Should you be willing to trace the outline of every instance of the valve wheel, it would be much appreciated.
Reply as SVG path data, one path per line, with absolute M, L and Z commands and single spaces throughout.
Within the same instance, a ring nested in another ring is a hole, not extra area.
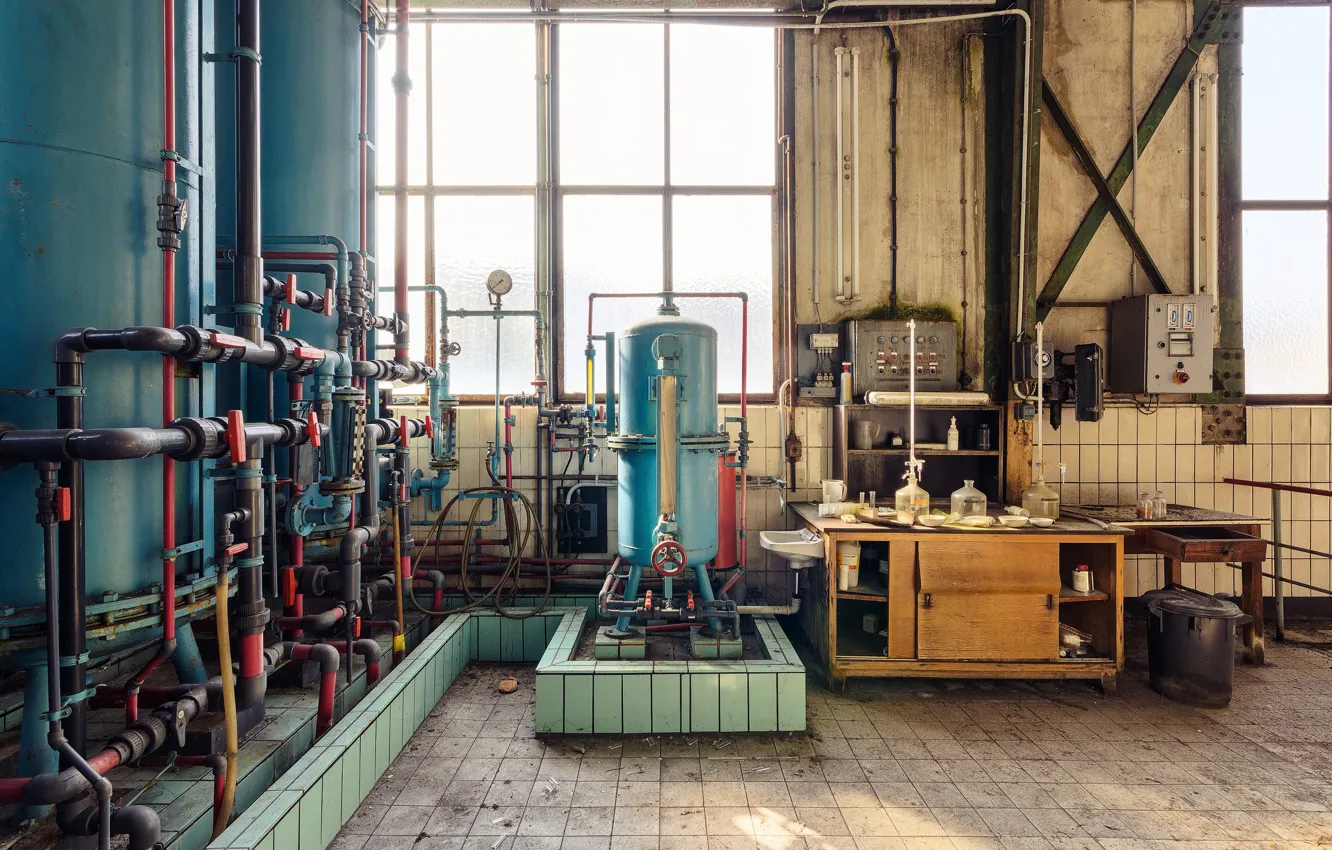
M 673 577 L 682 574 L 687 564 L 687 555 L 685 549 L 678 541 L 666 540 L 658 543 L 651 552 L 650 564 L 658 574 L 664 577 Z

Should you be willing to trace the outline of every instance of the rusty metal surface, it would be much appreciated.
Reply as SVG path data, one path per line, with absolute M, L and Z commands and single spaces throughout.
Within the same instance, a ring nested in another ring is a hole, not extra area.
M 1246 407 L 1242 404 L 1205 404 L 1200 407 L 1201 442 L 1206 445 L 1243 445 L 1247 443 L 1247 424 Z
M 1061 506 L 1061 513 L 1074 516 L 1127 526 L 1167 525 L 1217 525 L 1265 523 L 1269 520 L 1216 510 L 1184 505 L 1169 504 L 1166 519 L 1154 520 L 1138 520 L 1134 505 L 1123 505 L 1107 506 L 1091 505 Z

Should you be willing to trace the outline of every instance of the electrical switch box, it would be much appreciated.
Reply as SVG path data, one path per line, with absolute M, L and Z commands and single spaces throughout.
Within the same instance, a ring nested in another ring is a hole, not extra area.
M 839 325 L 801 324 L 797 326 L 798 341 L 796 370 L 799 378 L 798 395 L 802 398 L 834 398 L 837 393 L 837 381 L 843 359 L 843 330 Z
M 906 321 L 857 320 L 848 323 L 852 371 L 853 395 L 859 399 L 869 392 L 907 390 L 910 375 L 914 370 L 918 392 L 959 390 L 959 358 L 956 323 L 950 322 L 933 322 L 917 321 L 915 327 L 915 356 L 912 360 L 910 333 Z
M 1167 295 L 1153 294 L 1122 299 L 1111 305 L 1109 373 L 1109 390 L 1118 393 L 1156 393 L 1199 394 L 1212 392 L 1213 339 L 1214 317 L 1211 298 L 1205 295 Z

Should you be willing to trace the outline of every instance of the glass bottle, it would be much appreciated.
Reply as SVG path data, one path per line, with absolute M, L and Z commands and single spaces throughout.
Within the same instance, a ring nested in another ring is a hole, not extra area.
M 1163 491 L 1159 489 L 1155 491 L 1153 502 L 1153 508 L 1152 519 L 1166 519 L 1168 511 L 1167 506 L 1167 501 Z
M 964 480 L 964 487 L 953 492 L 951 496 L 950 512 L 958 514 L 963 518 L 973 516 L 985 516 L 987 512 L 987 498 L 984 493 L 973 487 L 973 480 Z
M 1060 498 L 1055 490 L 1046 485 L 1043 475 L 1038 474 L 1032 484 L 1022 495 L 1022 507 L 1032 517 L 1047 517 L 1054 520 L 1058 520 Z
M 915 468 L 909 467 L 905 476 L 907 484 L 895 493 L 895 508 L 899 514 L 908 513 L 914 517 L 929 513 L 929 494 L 919 485 Z
M 1155 509 L 1154 505 L 1154 501 L 1150 493 L 1146 491 L 1141 491 L 1138 496 L 1136 507 L 1136 515 L 1138 520 L 1149 520 L 1154 518 Z

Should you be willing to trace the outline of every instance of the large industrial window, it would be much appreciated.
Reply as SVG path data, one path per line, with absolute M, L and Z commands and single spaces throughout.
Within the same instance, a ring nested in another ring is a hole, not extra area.
M 772 390 L 774 226 L 776 153 L 775 36 L 771 29 L 687 25 L 578 23 L 558 27 L 558 165 L 563 315 L 562 357 L 565 393 L 585 393 L 586 302 L 590 291 L 745 291 L 750 295 L 748 391 L 767 394 Z M 740 388 L 741 307 L 737 300 L 680 299 L 681 314 L 712 324 L 718 330 L 719 392 L 736 394 Z M 653 301 L 603 301 L 596 306 L 594 333 L 614 330 L 652 313 Z
M 488 309 L 483 282 L 491 268 L 508 269 L 516 283 L 504 306 L 530 309 L 536 277 L 538 150 L 548 144 L 556 212 L 548 235 L 555 249 L 555 348 L 563 395 L 584 394 L 587 294 L 596 291 L 745 291 L 749 297 L 749 392 L 772 393 L 774 330 L 773 301 L 776 189 L 776 37 L 773 29 L 649 23 L 561 23 L 554 26 L 551 139 L 539 139 L 535 77 L 537 32 L 534 24 L 434 22 L 413 24 L 409 263 L 412 283 L 433 283 L 448 290 L 449 308 Z M 388 37 L 379 53 L 378 236 L 381 298 L 391 299 L 393 263 L 393 37 Z M 493 321 L 450 321 L 450 339 L 463 348 L 450 369 L 453 393 L 484 396 L 495 391 L 496 345 Z M 719 332 L 719 391 L 736 394 L 740 388 L 740 306 L 735 300 L 681 299 L 682 314 L 711 323 Z M 504 321 L 499 385 L 506 394 L 528 388 L 534 355 L 530 320 Z M 595 332 L 614 329 L 651 314 L 653 301 L 599 302 Z M 414 358 L 425 355 L 428 320 L 424 295 L 412 293 Z
M 1247 394 L 1259 396 L 1327 396 L 1332 393 L 1329 344 L 1330 304 L 1329 230 L 1332 208 L 1329 133 L 1329 46 L 1332 42 L 1332 21 L 1326 7 L 1255 7 L 1245 8 L 1242 99 L 1242 193 L 1244 334 L 1247 364 Z

